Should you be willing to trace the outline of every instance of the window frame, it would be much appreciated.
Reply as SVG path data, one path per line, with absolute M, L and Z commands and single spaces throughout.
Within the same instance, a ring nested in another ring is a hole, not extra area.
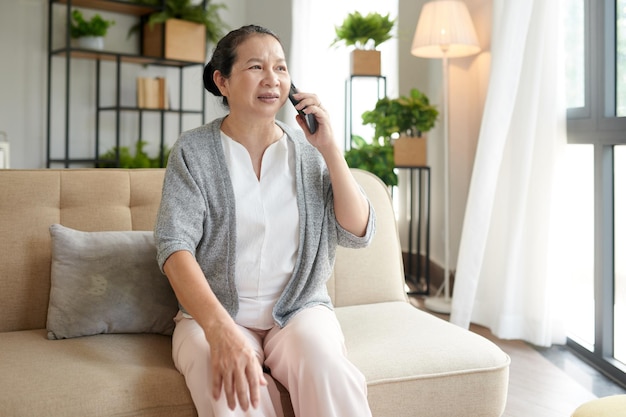
M 572 339 L 567 338 L 567 345 L 621 384 L 626 386 L 626 366 L 614 358 L 614 286 L 615 280 L 614 255 L 614 145 L 626 145 L 626 117 L 608 116 L 615 115 L 616 101 L 616 60 L 614 51 L 616 50 L 616 31 L 615 24 L 603 24 L 616 21 L 616 0 L 584 0 L 585 31 L 585 107 L 568 109 L 567 114 L 567 128 L 568 144 L 591 144 L 594 148 L 594 263 L 595 335 L 594 346 L 591 350 Z

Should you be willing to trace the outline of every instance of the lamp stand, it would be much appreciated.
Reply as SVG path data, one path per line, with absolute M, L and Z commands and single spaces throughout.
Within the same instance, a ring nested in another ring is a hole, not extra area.
M 435 297 L 430 297 L 425 299 L 425 306 L 427 309 L 437 313 L 450 314 L 451 310 L 450 283 L 450 189 L 449 152 L 449 129 L 448 114 L 449 110 L 448 77 L 448 50 L 447 45 L 441 45 L 443 55 L 442 59 L 443 73 L 443 95 L 444 107 L 443 111 L 444 117 L 444 213 L 444 277 L 442 286 L 437 291 Z M 443 288 L 444 297 L 440 296 Z

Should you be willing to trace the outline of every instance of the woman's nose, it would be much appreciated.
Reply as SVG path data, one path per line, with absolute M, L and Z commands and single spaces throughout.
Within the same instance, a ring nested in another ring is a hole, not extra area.
M 279 79 L 278 74 L 274 71 L 269 71 L 268 70 L 264 79 L 265 83 L 268 85 L 276 85 L 279 83 Z

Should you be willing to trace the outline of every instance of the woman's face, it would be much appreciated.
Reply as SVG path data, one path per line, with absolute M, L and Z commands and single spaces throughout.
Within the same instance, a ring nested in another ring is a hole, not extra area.
M 231 114 L 240 112 L 248 117 L 273 118 L 288 98 L 290 79 L 283 50 L 281 44 L 271 35 L 260 34 L 251 36 L 238 46 L 236 52 L 236 57 L 229 79 L 224 79 L 220 74 L 216 74 L 216 83 L 222 93 L 227 98 Z

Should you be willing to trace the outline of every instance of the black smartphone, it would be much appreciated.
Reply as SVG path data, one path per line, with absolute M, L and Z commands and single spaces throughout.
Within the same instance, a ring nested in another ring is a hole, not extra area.
M 313 114 L 305 114 L 302 110 L 298 110 L 298 113 L 303 117 L 306 122 L 308 129 L 311 134 L 315 133 L 317 129 L 317 122 Z M 294 98 L 293 94 L 297 93 L 297 89 L 292 82 L 290 89 L 289 98 L 294 106 L 300 102 Z

